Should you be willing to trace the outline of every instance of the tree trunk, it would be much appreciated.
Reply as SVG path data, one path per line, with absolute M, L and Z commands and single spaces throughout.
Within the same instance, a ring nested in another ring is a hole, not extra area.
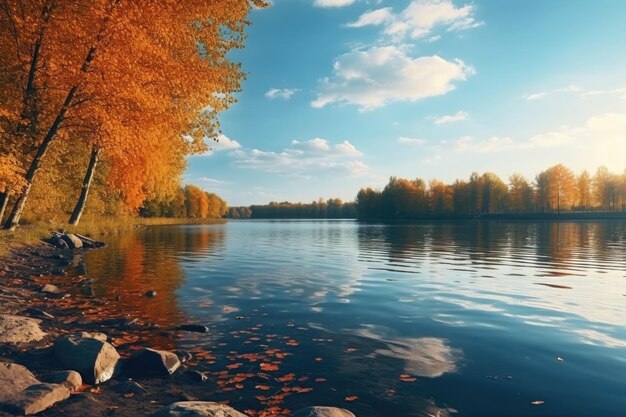
M 78 224 L 85 208 L 90 186 L 92 182 L 97 164 L 100 150 L 95 144 L 92 148 L 89 164 L 83 181 L 81 193 L 74 210 L 69 220 L 70 224 L 74 225 Z
M 1 223 L 3 216 L 4 218 L 4 213 L 7 205 L 8 203 L 8 196 L 7 192 L 2 192 L 4 193 L 0 193 L 0 223 Z
M 18 225 L 32 187 L 32 183 L 41 164 L 41 162 L 54 138 L 58 130 L 59 126 L 64 119 L 67 112 L 76 93 L 78 87 L 74 85 L 68 94 L 63 105 L 39 148 L 26 174 L 25 178 L 27 182 L 27 186 L 23 192 L 18 198 L 15 205 L 8 218 L 4 226 L 5 229 L 13 229 Z

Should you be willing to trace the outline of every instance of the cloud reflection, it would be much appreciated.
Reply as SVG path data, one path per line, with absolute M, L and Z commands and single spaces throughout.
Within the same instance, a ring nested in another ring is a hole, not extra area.
M 384 343 L 386 348 L 376 350 L 375 354 L 400 359 L 405 361 L 404 368 L 406 372 L 416 376 L 431 378 L 436 378 L 448 373 L 456 373 L 458 370 L 458 361 L 462 356 L 462 350 L 450 347 L 445 339 L 433 337 L 409 338 L 395 338 L 392 340 L 386 340 L 380 335 L 374 332 L 371 328 L 356 331 L 358 335 Z

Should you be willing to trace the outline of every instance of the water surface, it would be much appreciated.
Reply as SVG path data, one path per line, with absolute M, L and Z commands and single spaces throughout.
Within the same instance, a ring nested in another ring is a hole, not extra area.
M 623 416 L 626 403 L 626 222 L 471 222 L 400 225 L 361 224 L 351 221 L 237 221 L 222 225 L 155 227 L 121 236 L 104 249 L 87 253 L 85 266 L 99 296 L 119 296 L 124 303 L 123 314 L 143 317 L 167 327 L 186 322 L 206 323 L 212 331 L 207 335 L 181 334 L 173 339 L 151 341 L 156 347 L 202 349 L 200 364 L 221 377 L 217 399 L 228 399 L 236 409 L 266 410 L 276 407 L 292 409 L 319 404 L 347 407 L 360 417 L 389 416 Z M 151 288 L 159 294 L 152 300 L 141 295 Z

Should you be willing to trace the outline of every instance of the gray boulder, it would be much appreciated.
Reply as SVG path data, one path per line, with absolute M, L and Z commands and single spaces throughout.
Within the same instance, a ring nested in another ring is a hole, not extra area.
M 353 413 L 345 409 L 333 407 L 321 406 L 315 406 L 298 410 L 294 412 L 293 417 L 356 417 Z
M 213 402 L 191 401 L 184 401 L 171 404 L 168 406 L 162 408 L 152 415 L 152 417 L 247 417 L 245 414 L 241 413 L 230 407 L 225 405 Z
M 41 320 L 26 317 L 4 314 L 6 315 L 0 315 L 0 343 L 7 343 L 14 344 L 25 343 L 42 340 L 45 334 L 40 327 Z
M 168 376 L 174 373 L 179 368 L 181 364 L 177 355 L 171 352 L 152 349 L 148 348 L 145 348 L 132 355 L 128 362 L 128 368 L 131 373 L 137 376 Z
M 5 362 L 0 362 L 0 403 L 13 399 L 22 391 L 28 387 L 35 384 L 39 384 L 40 381 L 25 367 L 21 365 Z
M 113 375 L 116 370 L 120 356 L 112 345 L 101 339 L 107 337 L 102 334 L 94 334 L 84 333 L 82 334 L 65 336 L 58 339 L 54 342 L 54 351 L 56 355 L 66 367 L 79 372 L 85 382 L 91 384 L 98 384 L 109 380 Z
M 22 415 L 30 415 L 38 413 L 50 407 L 56 403 L 67 399 L 70 395 L 69 389 L 62 385 L 58 384 L 50 384 L 43 383 L 32 385 L 23 390 L 15 397 L 7 401 L 3 402 L 0 406 L 7 411 Z
M 78 372 L 70 370 L 65 371 L 60 371 L 52 373 L 47 375 L 43 378 L 46 382 L 64 385 L 66 387 L 71 391 L 74 392 L 80 388 L 82 384 L 82 377 Z
M 67 244 L 71 249 L 78 249 L 83 247 L 83 243 L 81 239 L 79 239 L 76 235 L 72 234 L 65 234 L 61 237 Z

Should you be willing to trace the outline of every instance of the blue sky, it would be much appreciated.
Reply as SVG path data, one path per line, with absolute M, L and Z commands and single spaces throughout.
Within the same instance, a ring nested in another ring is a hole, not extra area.
M 491 0 L 275 0 L 270 8 L 252 12 L 246 48 L 231 55 L 249 73 L 236 104 L 220 116 L 224 137 L 205 155 L 190 157 L 184 180 L 224 197 L 231 206 L 267 203 L 271 201 L 310 201 L 335 197 L 351 202 L 361 187 L 383 188 L 390 176 L 448 181 L 491 170 L 505 179 L 518 172 L 530 180 L 540 171 L 560 162 L 577 172 L 605 165 L 617 173 L 626 169 L 626 29 L 626 2 L 619 0 L 559 0 L 543 1 Z

